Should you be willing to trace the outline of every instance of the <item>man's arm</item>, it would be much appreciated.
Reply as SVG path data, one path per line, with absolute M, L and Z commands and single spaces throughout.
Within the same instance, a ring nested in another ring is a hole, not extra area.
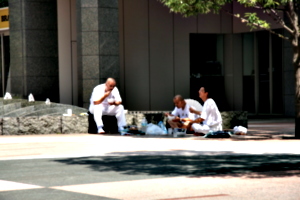
M 120 101 L 115 101 L 111 103 L 108 104 L 117 106 L 123 103 Z
M 191 113 L 198 114 L 196 115 L 201 115 L 201 111 L 198 111 L 194 109 L 191 107 L 189 108 L 191 109 L 189 109 Z
M 190 130 L 192 125 L 192 124 L 196 123 L 200 123 L 204 121 L 205 120 L 201 118 L 197 118 L 197 119 L 190 121 L 188 125 L 187 124 L 187 129 Z
M 94 105 L 98 105 L 102 103 L 104 100 L 104 99 L 108 97 L 111 92 L 112 91 L 108 91 L 104 93 L 104 94 L 99 100 L 93 101 Z
M 120 95 L 119 91 L 117 87 L 115 87 L 112 91 L 112 95 L 114 96 L 114 100 L 113 102 L 109 102 L 110 105 L 114 105 L 117 106 L 121 104 L 122 104 L 122 99 Z
M 191 121 L 190 124 L 196 123 L 200 123 L 204 121 L 204 119 L 202 118 L 198 118 L 196 119 Z
M 194 121 L 192 119 L 188 118 L 180 118 L 180 121 L 186 122 L 191 121 L 189 122 Z

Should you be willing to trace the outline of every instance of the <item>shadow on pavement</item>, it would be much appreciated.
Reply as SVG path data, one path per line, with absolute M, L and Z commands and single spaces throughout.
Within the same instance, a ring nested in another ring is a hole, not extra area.
M 220 176 L 235 177 L 258 178 L 280 177 L 291 176 L 300 176 L 300 155 L 285 154 L 259 155 L 240 155 L 187 155 L 150 155 L 148 151 L 146 155 L 132 155 L 116 156 L 94 157 L 90 157 L 72 158 L 55 160 L 55 161 L 69 165 L 83 165 L 99 172 L 114 171 L 129 175 L 150 175 L 173 176 L 187 176 L 191 177 L 208 176 Z

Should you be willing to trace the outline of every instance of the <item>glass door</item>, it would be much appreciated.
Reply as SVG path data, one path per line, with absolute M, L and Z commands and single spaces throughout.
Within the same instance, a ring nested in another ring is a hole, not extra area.
M 277 36 L 266 31 L 259 31 L 255 33 L 247 33 L 243 34 L 243 109 L 253 114 L 283 114 L 282 68 L 282 40 Z
M 198 101 L 203 104 L 202 100 L 200 99 L 198 94 L 199 88 L 204 84 L 209 84 L 211 88 L 210 96 L 215 100 L 220 110 L 223 110 L 226 106 L 226 102 L 224 101 L 225 91 L 224 85 L 223 64 L 223 39 L 224 35 L 220 34 L 207 34 L 192 33 L 190 36 L 190 86 L 190 97 Z

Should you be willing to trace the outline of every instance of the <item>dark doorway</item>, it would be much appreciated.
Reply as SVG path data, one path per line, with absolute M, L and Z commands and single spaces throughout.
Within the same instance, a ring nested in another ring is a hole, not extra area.
M 202 105 L 203 103 L 199 97 L 198 92 L 200 87 L 208 84 L 211 88 L 210 96 L 214 99 L 218 106 L 220 110 L 226 110 L 226 104 L 225 100 L 223 68 L 223 35 L 219 34 L 190 34 L 190 84 L 191 86 L 190 91 L 190 95 L 192 99 L 198 100 Z

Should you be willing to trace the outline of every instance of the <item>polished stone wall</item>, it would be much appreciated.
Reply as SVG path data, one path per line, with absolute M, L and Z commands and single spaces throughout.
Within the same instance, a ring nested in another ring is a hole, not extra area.
M 10 18 L 10 50 L 11 54 L 10 63 L 10 75 L 11 91 L 9 91 L 13 96 L 17 96 L 25 98 L 31 93 L 33 94 L 36 100 L 45 100 L 49 97 L 52 102 L 59 102 L 58 64 L 57 30 L 57 12 L 56 1 L 50 0 L 9 0 Z
M 78 38 L 77 36 L 78 44 L 78 69 L 79 79 L 78 83 L 79 87 L 79 102 L 83 102 L 80 106 L 87 108 L 89 104 L 89 98 L 94 87 L 100 83 L 103 83 L 109 77 L 114 77 L 119 85 L 120 74 L 119 53 L 119 41 L 118 8 L 118 0 L 77 0 L 77 30 Z
M 289 41 L 283 40 L 283 89 L 283 93 L 284 111 L 284 115 L 289 116 L 294 116 L 296 115 L 295 108 L 295 70 L 292 61 L 293 52 L 292 47 Z M 284 34 L 288 35 L 286 32 Z

